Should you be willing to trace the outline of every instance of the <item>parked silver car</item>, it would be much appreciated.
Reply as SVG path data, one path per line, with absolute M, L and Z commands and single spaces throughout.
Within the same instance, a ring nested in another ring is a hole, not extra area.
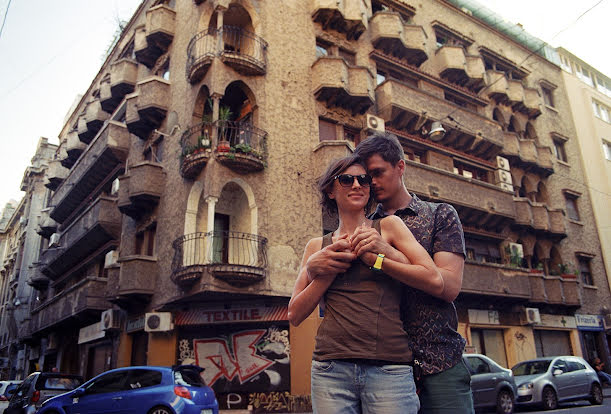
M 559 356 L 534 359 L 519 363 L 512 368 L 518 391 L 517 405 L 540 405 L 547 410 L 556 409 L 559 402 L 586 399 L 593 404 L 600 405 L 603 401 L 603 395 L 601 385 L 596 373 L 583 358 L 572 356 Z
M 474 405 L 475 409 L 494 407 L 499 414 L 509 414 L 513 413 L 516 395 L 516 386 L 511 370 L 502 367 L 485 355 L 477 354 L 464 354 L 463 358 L 471 373 L 471 383 Z

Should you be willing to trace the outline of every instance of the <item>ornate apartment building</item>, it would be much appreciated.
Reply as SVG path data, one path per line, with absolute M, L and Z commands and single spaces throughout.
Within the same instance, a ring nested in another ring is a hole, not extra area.
M 268 0 L 144 0 L 62 130 L 55 160 L 49 164 L 46 185 L 53 193 L 42 211 L 38 231 L 46 241 L 31 281 L 39 299 L 31 311 L 29 346 L 39 349 L 38 365 L 90 376 L 121 365 L 195 363 L 201 365 L 223 408 L 239 409 L 277 393 L 292 395 L 290 405 L 303 403 L 297 396 L 309 394 L 309 369 L 314 337 L 320 318 L 315 313 L 297 329 L 287 323 L 287 306 L 306 241 L 332 226 L 332 219 L 323 219 L 313 182 L 330 159 L 348 154 L 372 130 L 385 130 L 397 134 L 407 154 L 405 181 L 408 189 L 424 199 L 449 202 L 457 208 L 465 229 L 467 252 L 463 290 L 456 302 L 461 330 L 471 351 L 484 352 L 505 366 L 539 355 L 562 353 L 609 356 L 608 345 L 600 340 L 591 350 L 583 343 L 579 328 L 601 318 L 610 294 L 561 69 L 530 44 L 521 43 L 458 2 L 439 0 L 318 0 L 277 2 Z M 559 160 L 552 149 L 559 139 L 568 159 Z

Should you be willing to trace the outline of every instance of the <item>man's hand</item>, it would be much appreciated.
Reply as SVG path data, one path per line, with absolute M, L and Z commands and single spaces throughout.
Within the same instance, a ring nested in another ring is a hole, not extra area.
M 405 263 L 409 263 L 406 257 L 383 239 L 379 232 L 370 227 L 359 226 L 350 238 L 351 246 L 353 251 L 366 265 L 371 266 L 374 264 L 378 254 L 383 254 L 390 259 Z
M 306 263 L 306 270 L 308 274 L 308 278 L 310 282 L 320 276 L 335 276 L 348 270 L 351 264 L 357 257 L 351 250 L 351 246 L 347 235 L 342 235 L 337 241 L 314 253 L 309 257 Z

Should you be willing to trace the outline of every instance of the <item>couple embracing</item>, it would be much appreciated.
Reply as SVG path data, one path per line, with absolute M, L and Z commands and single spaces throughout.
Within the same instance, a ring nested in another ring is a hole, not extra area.
M 395 135 L 375 134 L 360 143 L 352 156 L 332 162 L 318 182 L 322 207 L 339 216 L 339 226 L 334 232 L 308 241 L 289 305 L 289 321 L 298 326 L 320 303 L 324 303 L 324 318 L 317 333 L 311 372 L 312 405 L 315 413 L 326 414 L 392 414 L 443 413 L 473 413 L 469 372 L 461 359 L 465 341 L 457 331 L 458 320 L 453 302 L 461 289 L 465 252 L 463 232 L 457 213 L 451 205 L 425 202 L 408 192 L 403 181 L 405 163 L 403 150 Z M 378 203 L 374 213 L 368 217 L 364 214 L 373 205 L 374 199 Z M 418 396 L 414 379 L 414 367 L 420 389 Z

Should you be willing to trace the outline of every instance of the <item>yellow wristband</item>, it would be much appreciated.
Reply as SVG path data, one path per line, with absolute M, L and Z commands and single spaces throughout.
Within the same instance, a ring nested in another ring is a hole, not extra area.
M 373 266 L 372 265 L 372 270 L 379 271 L 383 270 L 382 269 L 382 266 L 383 260 L 385 256 L 384 254 L 378 254 L 375 262 Z

